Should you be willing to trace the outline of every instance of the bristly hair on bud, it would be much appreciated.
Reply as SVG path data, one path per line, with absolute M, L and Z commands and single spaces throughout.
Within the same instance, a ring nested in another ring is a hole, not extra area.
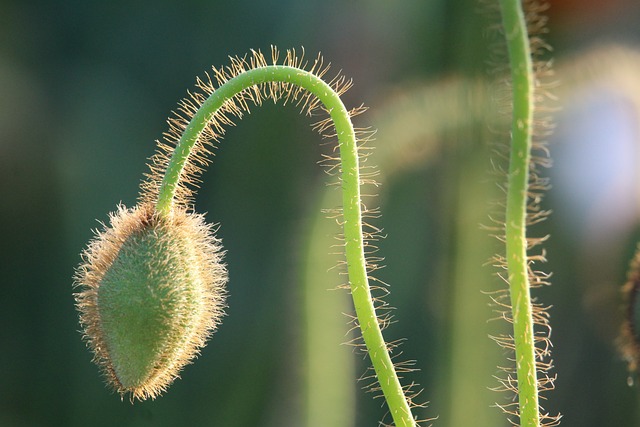
M 222 261 L 221 243 L 213 236 L 211 225 L 206 225 L 202 216 L 177 208 L 168 216 L 159 216 L 150 205 L 144 204 L 131 210 L 121 206 L 110 217 L 110 225 L 96 235 L 83 254 L 83 262 L 76 271 L 75 285 L 81 289 L 75 296 L 85 339 L 110 386 L 122 395 L 129 393 L 131 400 L 154 398 L 164 391 L 178 375 L 179 371 L 195 357 L 217 325 L 224 312 L 227 273 Z

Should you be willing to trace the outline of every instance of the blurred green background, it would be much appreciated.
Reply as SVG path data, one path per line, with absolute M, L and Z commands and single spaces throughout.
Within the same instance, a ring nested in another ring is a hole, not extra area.
M 348 293 L 327 291 L 336 286 L 335 257 L 324 259 L 338 229 L 329 219 L 316 222 L 322 208 L 336 207 L 335 195 L 323 194 L 330 179 L 315 164 L 328 149 L 294 108 L 267 104 L 230 129 L 205 177 L 195 205 L 212 222 L 219 222 L 230 275 L 227 317 L 195 363 L 158 400 L 132 404 L 106 389 L 81 338 L 70 284 L 80 251 L 118 203 L 135 204 L 140 180 L 171 110 L 204 71 L 227 63 L 227 55 L 243 55 L 251 49 L 304 48 L 311 60 L 318 52 L 356 83 L 344 98 L 350 108 L 364 103 L 372 108 L 356 125 L 378 127 L 376 158 L 385 184 L 379 191 L 383 216 L 374 223 L 389 236 L 378 243 L 387 266 L 376 275 L 392 287 L 386 300 L 393 308 L 396 322 L 385 332 L 390 340 L 406 338 L 400 358 L 414 360 L 420 371 L 405 376 L 425 389 L 417 401 L 430 401 L 421 418 L 440 416 L 434 426 L 507 426 L 507 421 L 491 403 L 509 403 L 509 396 L 491 391 L 507 356 L 486 336 L 502 332 L 487 294 L 503 286 L 491 267 L 483 266 L 498 246 L 479 225 L 488 223 L 497 194 L 489 158 L 495 140 L 493 86 L 482 82 L 490 76 L 488 27 L 495 22 L 476 1 L 263 1 L 107 2 L 0 1 L 0 426 L 373 426 L 386 417 L 383 402 L 362 390 L 367 362 L 360 353 L 339 343 L 348 341 Z M 558 128 L 550 140 L 555 166 L 549 171 L 554 187 L 543 204 L 555 214 L 532 232 L 539 236 L 550 233 L 544 270 L 553 272 L 552 287 L 535 291 L 541 302 L 550 305 L 557 387 L 542 404 L 550 412 L 564 414 L 563 426 L 640 425 L 638 386 L 628 386 L 628 374 L 615 349 L 620 314 L 619 291 L 638 235 L 640 138 L 640 62 L 633 48 L 640 43 L 640 8 L 634 0 L 598 1 L 556 0 L 551 3 L 548 41 L 554 46 L 560 109 L 553 115 Z M 325 333 L 328 344 L 311 338 L 314 325 Z M 337 378 L 319 388 L 312 378 Z M 307 286 L 309 276 L 321 284 Z M 322 237 L 310 242 L 311 231 Z

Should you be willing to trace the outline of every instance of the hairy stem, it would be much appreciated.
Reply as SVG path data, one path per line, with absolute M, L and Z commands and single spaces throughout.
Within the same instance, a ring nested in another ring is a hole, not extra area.
M 175 149 L 160 188 L 156 208 L 160 215 L 169 215 L 172 210 L 174 196 L 189 154 L 207 123 L 221 106 L 236 95 L 252 86 L 270 82 L 285 82 L 299 86 L 310 92 L 318 98 L 329 112 L 334 124 L 339 143 L 342 175 L 344 236 L 346 257 L 350 286 L 356 313 L 365 344 L 390 411 L 396 426 L 416 426 L 382 335 L 374 307 L 367 276 L 362 229 L 362 208 L 361 203 L 359 162 L 356 136 L 348 112 L 337 93 L 325 82 L 313 74 L 294 67 L 273 65 L 248 70 L 229 80 L 213 92 L 190 121 Z
M 511 73 L 513 110 L 511 136 L 512 140 L 508 178 L 508 187 L 506 217 L 506 251 L 512 310 L 518 385 L 520 422 L 522 427 L 536 427 L 540 424 L 534 340 L 533 318 L 527 262 L 526 223 L 530 156 L 532 141 L 534 75 L 526 23 L 520 0 L 501 0 L 502 19 L 508 48 Z

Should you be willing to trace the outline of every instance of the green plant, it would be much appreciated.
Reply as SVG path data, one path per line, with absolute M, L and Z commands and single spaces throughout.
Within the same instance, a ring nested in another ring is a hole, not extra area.
M 373 183 L 371 176 L 361 171 L 360 157 L 367 134 L 356 134 L 350 119 L 364 110 L 361 106 L 348 112 L 339 97 L 351 84 L 341 76 L 327 84 L 321 78 L 327 71 L 318 57 L 308 72 L 294 52 L 288 52 L 283 65 L 277 65 L 276 51 L 271 66 L 260 52 L 254 52 L 250 58 L 232 58 L 230 68 L 214 69 L 213 77 L 197 81 L 200 91 L 181 104 L 182 115 L 172 119 L 167 143 L 159 143 L 159 151 L 152 159 L 148 179 L 143 183 L 139 206 L 131 210 L 121 209 L 111 219 L 111 225 L 90 244 L 76 278 L 83 290 L 77 294 L 77 303 L 88 341 L 113 388 L 139 399 L 156 396 L 172 382 L 181 368 L 192 359 L 216 325 L 224 307 L 225 268 L 221 263 L 219 244 L 201 218 L 192 212 L 192 192 L 209 154 L 206 144 L 220 139 L 233 117 L 241 118 L 251 103 L 259 105 L 266 99 L 296 103 L 309 115 L 316 110 L 322 109 L 331 117 L 313 125 L 322 135 L 337 135 L 340 158 L 327 158 L 329 166 L 340 169 L 343 193 L 341 219 L 344 229 L 344 247 L 351 291 L 360 329 L 380 387 L 396 426 L 412 426 L 417 422 L 411 412 L 413 404 L 409 389 L 402 387 L 381 330 L 387 320 L 376 313 L 377 299 L 371 296 L 370 273 L 377 268 L 375 257 L 365 255 L 378 231 L 372 227 L 367 232 L 363 218 L 377 215 L 376 209 L 367 209 L 362 201 L 360 185 Z M 526 227 L 544 217 L 537 204 L 544 182 L 532 173 L 534 185 L 530 187 L 531 139 L 533 124 L 533 70 L 524 16 L 518 2 L 501 1 L 511 62 L 514 112 L 505 225 L 506 256 L 495 258 L 499 265 L 506 268 L 510 289 L 512 316 L 505 315 L 514 325 L 514 339 L 496 338 L 502 345 L 515 350 L 520 404 L 518 410 L 504 409 L 518 416 L 523 426 L 540 426 L 538 386 L 549 387 L 553 381 L 546 376 L 537 377 L 548 366 L 542 361 L 547 354 L 548 337 L 534 334 L 534 322 L 548 327 L 546 312 L 530 300 L 530 285 L 544 283 L 544 277 L 531 269 L 530 262 L 544 257 L 527 255 L 527 251 L 542 240 L 527 238 Z M 515 389 L 516 380 L 510 376 L 502 382 L 507 389 Z
M 362 112 L 362 106 L 348 112 L 339 97 L 351 83 L 339 75 L 328 85 L 321 78 L 327 71 L 319 57 L 308 72 L 303 69 L 302 60 L 289 50 L 283 65 L 276 65 L 278 54 L 274 49 L 272 66 L 260 52 L 253 52 L 251 59 L 233 58 L 231 67 L 214 71 L 215 84 L 211 79 L 197 81 L 202 93 L 192 94 L 192 100 L 181 103 L 181 111 L 185 116 L 171 119 L 170 144 L 159 144 L 160 150 L 151 161 L 151 172 L 143 186 L 140 207 L 129 211 L 122 209 L 111 219 L 111 228 L 99 235 L 86 252 L 86 261 L 80 268 L 76 281 L 86 287 L 77 296 L 82 321 L 91 347 L 111 384 L 121 393 L 131 393 L 132 398 L 156 397 L 175 377 L 179 369 L 195 355 L 203 340 L 214 327 L 223 303 L 220 286 L 225 280 L 214 239 L 207 228 L 199 225 L 188 232 L 194 235 L 179 241 L 181 247 L 176 251 L 173 237 L 164 240 L 164 227 L 170 235 L 174 223 L 186 222 L 195 214 L 187 213 L 193 185 L 206 162 L 206 142 L 219 140 L 223 125 L 231 123 L 230 116 L 242 117 L 250 102 L 259 105 L 266 99 L 297 103 L 308 115 L 320 107 L 331 116 L 313 126 L 322 134 L 335 132 L 338 138 L 343 202 L 344 245 L 351 289 L 359 325 L 380 385 L 396 424 L 406 426 L 416 424 L 380 330 L 383 319 L 377 317 L 368 277 L 375 264 L 365 259 L 366 241 L 374 237 L 375 232 L 363 232 L 363 217 L 376 213 L 363 206 L 360 185 L 372 181 L 359 165 L 359 156 L 366 138 L 358 138 L 349 118 Z M 198 313 L 192 318 L 186 316 L 174 325 L 163 309 L 176 306 L 179 311 Z M 151 327 L 160 331 L 140 343 L 141 327 Z M 146 312 L 138 308 L 147 295 L 158 302 Z M 182 337 L 196 336 L 194 344 L 184 349 Z M 146 356 L 144 366 L 137 365 L 141 353 Z M 198 249 L 208 249 L 211 254 L 200 256 Z M 201 274 L 206 267 L 219 275 Z M 183 289 L 198 288 L 197 292 L 183 294 Z M 177 271 L 185 277 L 177 281 L 173 274 Z M 135 302 L 123 307 L 122 302 L 131 300 Z M 335 168 L 335 159 L 327 159 Z M 104 256 L 106 246 L 111 256 Z M 195 263 L 194 271 L 188 270 Z
M 541 210 L 539 204 L 541 193 L 548 186 L 545 180 L 538 176 L 536 170 L 546 160 L 531 156 L 533 143 L 536 75 L 532 58 L 532 51 L 527 24 L 533 27 L 540 25 L 535 2 L 529 2 L 529 22 L 525 17 L 520 2 L 501 0 L 502 21 L 508 52 L 511 77 L 512 107 L 511 142 L 508 173 L 506 208 L 504 227 L 505 255 L 496 257 L 496 264 L 507 271 L 506 280 L 509 286 L 509 303 L 504 305 L 511 310 L 504 312 L 504 317 L 513 324 L 513 336 L 503 336 L 495 339 L 503 347 L 514 350 L 516 363 L 515 378 L 512 377 L 512 368 L 506 369 L 507 377 L 501 381 L 504 388 L 518 394 L 518 407 L 514 410 L 503 406 L 504 411 L 518 417 L 521 426 L 536 427 L 543 421 L 550 426 L 559 423 L 559 417 L 540 413 L 539 391 L 553 388 L 553 379 L 546 374 L 552 363 L 547 362 L 550 345 L 548 335 L 549 328 L 548 315 L 544 306 L 533 303 L 530 290 L 532 286 L 544 285 L 548 276 L 531 268 L 535 261 L 544 261 L 544 254 L 531 256 L 528 252 L 546 239 L 533 239 L 526 234 L 527 227 L 544 219 L 547 213 Z M 545 154 L 545 147 L 539 143 L 537 148 Z M 540 326 L 542 330 L 534 331 L 534 325 Z

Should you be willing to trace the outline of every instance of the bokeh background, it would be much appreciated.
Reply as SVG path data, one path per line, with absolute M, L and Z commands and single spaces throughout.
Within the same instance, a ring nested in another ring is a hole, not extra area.
M 339 229 L 319 211 L 337 206 L 336 194 L 325 187 L 331 179 L 315 164 L 328 149 L 293 107 L 266 105 L 229 130 L 199 191 L 195 208 L 220 225 L 230 275 L 228 315 L 199 358 L 161 398 L 133 405 L 106 389 L 81 338 L 73 297 L 72 277 L 85 244 L 118 203 L 134 206 L 145 164 L 166 127 L 165 119 L 201 73 L 253 48 L 268 52 L 272 43 L 283 49 L 304 47 L 310 60 L 319 52 L 356 83 L 344 98 L 349 107 L 364 103 L 372 109 L 358 119 L 357 126 L 378 128 L 375 156 L 385 185 L 377 190 L 383 216 L 374 222 L 388 237 L 378 243 L 387 267 L 376 273 L 389 287 L 396 322 L 385 331 L 390 340 L 407 339 L 397 351 L 421 370 L 405 376 L 425 390 L 417 400 L 430 405 L 417 413 L 440 426 L 505 426 L 509 423 L 492 402 L 509 403 L 509 396 L 491 391 L 507 356 L 487 336 L 504 332 L 487 295 L 503 286 L 486 262 L 499 246 L 479 224 L 490 224 L 491 201 L 499 198 L 489 158 L 500 137 L 489 59 L 495 18 L 477 1 L 259 1 L 111 2 L 3 0 L 0 9 L 0 426 L 371 426 L 390 421 L 382 401 L 364 390 L 367 361 L 356 349 L 339 343 L 350 341 L 348 292 L 329 291 L 345 279 L 328 268 L 338 263 L 330 248 Z M 548 173 L 554 184 L 543 205 L 555 213 L 532 233 L 552 236 L 546 245 L 553 286 L 535 291 L 539 301 L 551 306 L 556 390 L 546 394 L 545 409 L 564 414 L 563 426 L 639 425 L 640 392 L 615 349 L 621 313 L 619 292 L 638 234 L 640 138 L 640 6 L 634 0 L 598 1 L 552 0 L 546 39 L 554 47 L 557 132 L 549 139 L 555 166 Z

